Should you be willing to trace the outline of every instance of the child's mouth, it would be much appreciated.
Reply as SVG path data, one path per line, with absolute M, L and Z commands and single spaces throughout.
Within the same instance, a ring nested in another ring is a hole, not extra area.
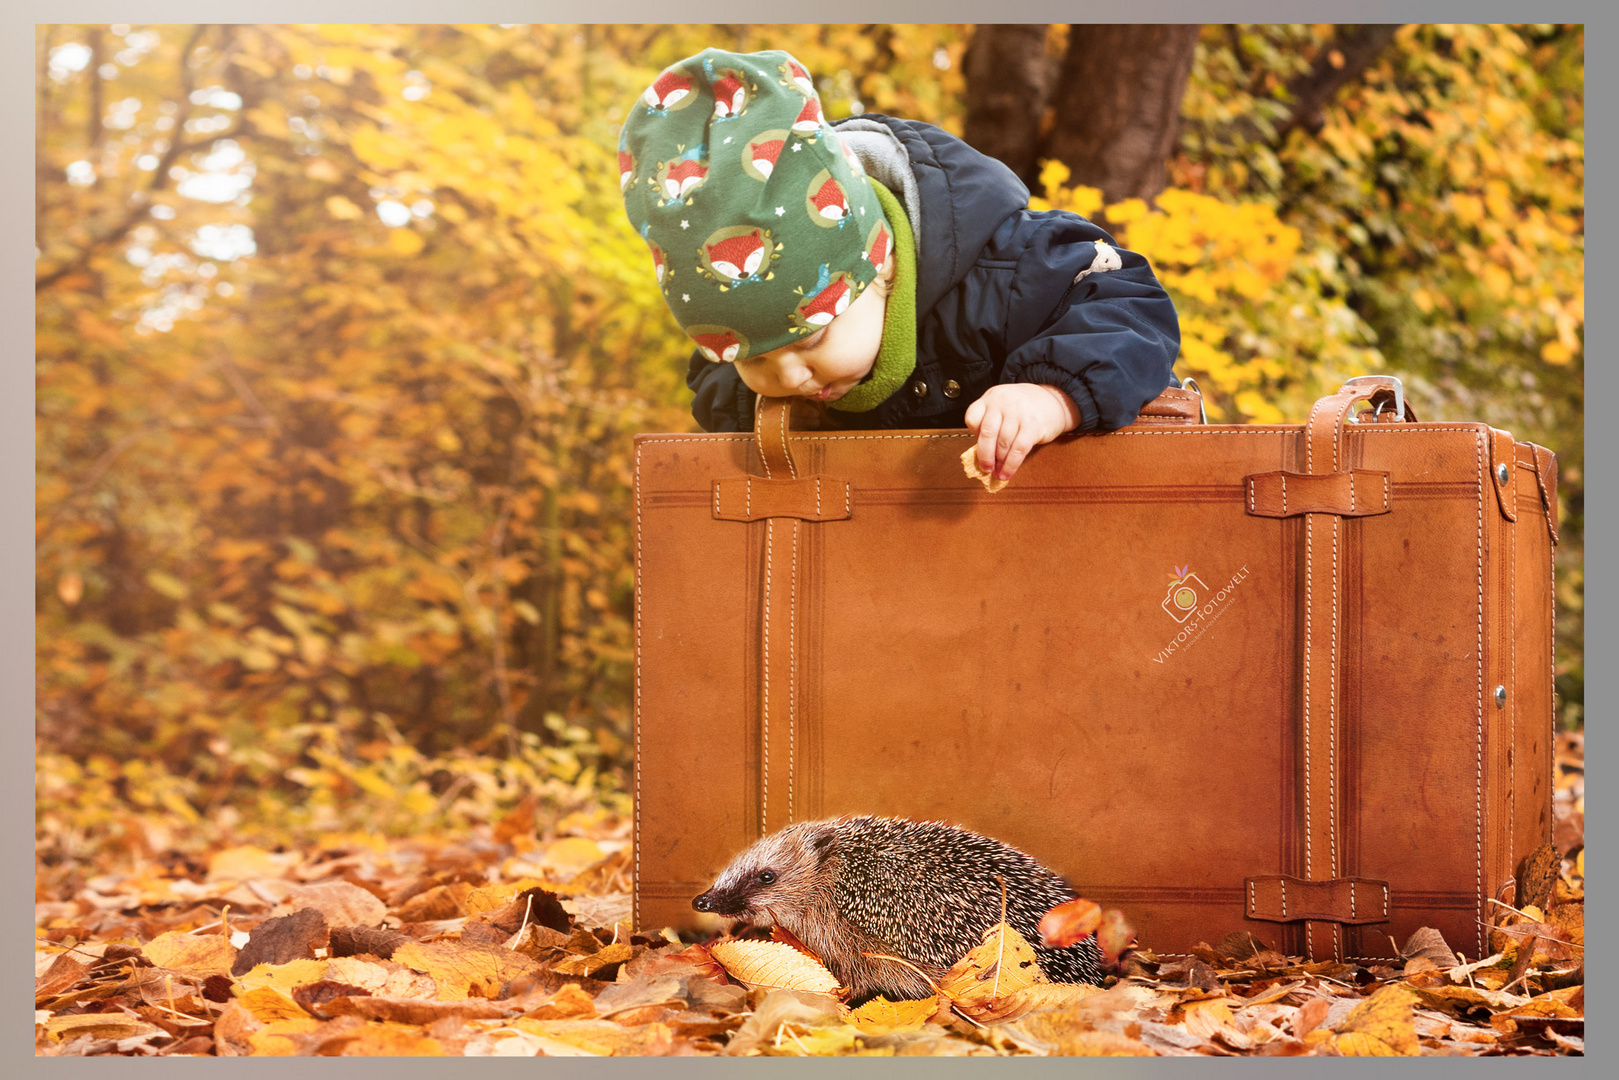
M 837 395 L 837 391 L 835 387 L 826 387 L 813 394 L 807 396 L 810 401 L 824 401 L 829 400 Z

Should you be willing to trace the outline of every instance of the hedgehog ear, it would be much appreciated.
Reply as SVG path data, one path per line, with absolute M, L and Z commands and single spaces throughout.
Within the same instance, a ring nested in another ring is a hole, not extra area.
M 824 829 L 817 832 L 811 840 L 811 847 L 817 857 L 818 862 L 824 863 L 830 855 L 836 841 L 836 833 L 831 829 Z

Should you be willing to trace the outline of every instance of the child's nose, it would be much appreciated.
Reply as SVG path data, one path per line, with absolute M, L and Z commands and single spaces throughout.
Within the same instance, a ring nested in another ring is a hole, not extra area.
M 794 390 L 811 380 L 812 374 L 808 366 L 795 356 L 788 354 L 783 357 L 781 366 L 780 379 L 785 389 Z

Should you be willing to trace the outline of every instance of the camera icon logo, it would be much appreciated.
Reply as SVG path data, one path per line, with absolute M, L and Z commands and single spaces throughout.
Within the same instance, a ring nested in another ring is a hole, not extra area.
M 1183 622 L 1195 612 L 1208 594 L 1208 587 L 1194 574 L 1189 572 L 1187 567 L 1177 567 L 1172 581 L 1162 602 L 1163 609 L 1178 623 Z

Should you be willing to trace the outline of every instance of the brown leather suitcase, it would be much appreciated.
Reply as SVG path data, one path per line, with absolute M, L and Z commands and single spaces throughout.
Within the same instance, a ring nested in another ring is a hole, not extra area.
M 1509 900 L 1516 861 L 1550 838 L 1555 457 L 1479 423 L 1416 423 L 1390 377 L 1369 377 L 1317 402 L 1303 425 L 1206 426 L 1192 391 L 1169 389 L 1126 430 L 1065 438 L 1036 450 L 1007 489 L 991 495 L 962 472 L 965 430 L 791 432 L 785 402 L 764 401 L 754 434 L 642 435 L 635 440 L 635 919 L 638 926 L 689 925 L 691 900 L 746 843 L 791 822 L 855 812 L 944 820 L 1011 842 L 1067 876 L 1083 896 L 1124 910 L 1145 946 L 1166 954 L 1243 929 L 1282 951 L 1316 959 L 1385 957 L 1418 926 L 1433 926 L 1469 958 L 1484 955 L 1491 898 Z

